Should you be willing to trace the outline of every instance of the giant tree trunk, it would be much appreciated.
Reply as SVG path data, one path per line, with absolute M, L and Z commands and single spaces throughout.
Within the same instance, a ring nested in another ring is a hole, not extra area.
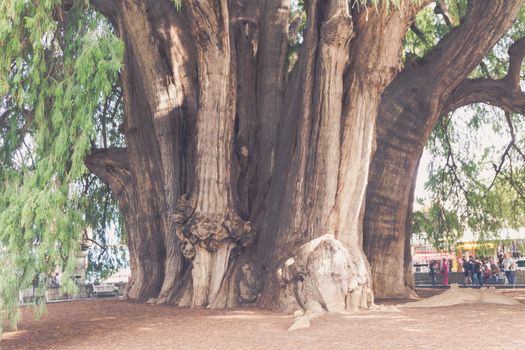
M 369 18 L 363 13 L 350 17 L 346 1 L 319 2 L 310 1 L 309 14 L 320 12 L 324 17 L 309 16 L 308 26 L 299 60 L 289 78 L 290 90 L 296 94 L 287 98 L 287 114 L 282 125 L 275 176 L 267 203 L 277 209 L 266 211 L 260 231 L 275 232 L 275 248 L 267 284 L 263 294 L 262 305 L 271 306 L 278 300 L 278 309 L 289 310 L 302 309 L 313 312 L 327 310 L 333 312 L 369 307 L 373 300 L 368 264 L 362 250 L 361 235 L 361 224 L 365 190 L 368 177 L 368 166 L 373 146 L 374 126 L 381 92 L 398 71 L 401 41 L 411 21 L 413 7 L 404 11 L 391 13 L 381 7 Z M 300 88 L 294 91 L 292 87 L 297 84 Z
M 375 295 L 381 297 L 406 297 L 412 295 L 412 274 L 407 272 L 412 259 L 409 255 L 409 246 L 412 223 L 413 188 L 415 184 L 418 163 L 424 147 L 440 116 L 444 113 L 463 104 L 450 102 L 459 102 L 458 87 L 470 82 L 467 77 L 499 39 L 511 26 L 524 2 L 486 1 L 471 1 L 464 21 L 440 42 L 437 48 L 421 61 L 413 63 L 397 76 L 383 93 L 377 124 L 377 148 L 370 167 L 370 180 L 367 191 L 364 247 L 371 265 Z M 487 101 L 478 95 L 468 102 Z
M 110 185 L 120 204 L 128 235 L 132 273 L 128 298 L 142 300 L 153 298 L 158 302 L 197 307 L 232 307 L 241 303 L 255 303 L 282 310 L 328 311 L 335 312 L 369 307 L 373 302 L 371 272 L 363 250 L 362 224 L 370 164 L 374 150 L 375 127 L 388 128 L 380 102 L 384 90 L 401 68 L 400 55 L 404 36 L 416 13 L 432 0 L 400 2 L 396 9 L 381 2 L 372 12 L 349 7 L 348 0 L 310 0 L 307 4 L 307 26 L 297 62 L 289 74 L 286 70 L 288 18 L 291 0 L 183 0 L 181 9 L 176 9 L 171 0 L 91 0 L 92 5 L 113 22 L 126 47 L 121 81 L 123 93 L 125 149 L 95 150 L 86 161 L 87 167 Z M 378 245 L 398 254 L 399 246 Z M 403 190 L 381 189 L 396 196 Z M 410 169 L 415 169 L 417 158 L 411 158 Z M 382 261 L 371 254 L 373 265 Z M 404 257 L 394 263 L 401 264 L 401 281 Z

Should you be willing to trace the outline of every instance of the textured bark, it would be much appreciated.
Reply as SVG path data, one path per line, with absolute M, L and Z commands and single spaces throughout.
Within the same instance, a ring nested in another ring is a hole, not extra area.
M 268 202 L 280 209 L 278 213 L 269 211 L 261 232 L 276 232 L 275 247 L 266 287 L 263 293 L 261 303 L 266 306 L 274 306 L 277 299 L 279 309 L 290 311 L 300 309 L 310 312 L 330 311 L 335 312 L 369 307 L 373 302 L 368 264 L 361 247 L 361 216 L 370 158 L 373 146 L 374 123 L 382 91 L 398 71 L 402 39 L 412 20 L 417 6 L 406 6 L 399 12 L 390 13 L 384 6 L 368 16 L 364 13 L 355 13 L 352 19 L 347 1 L 310 1 L 309 6 L 309 20 L 300 57 L 288 84 L 301 87 L 285 99 L 289 103 L 285 120 L 282 125 L 275 176 Z M 278 214 L 279 220 L 272 225 L 271 216 Z
M 398 76 L 403 38 L 417 12 L 432 1 L 404 1 L 395 9 L 382 3 L 373 11 L 359 11 L 345 0 L 308 1 L 308 22 L 297 62 L 289 74 L 286 63 L 290 1 L 210 0 L 186 0 L 178 11 L 169 0 L 90 0 L 94 8 L 111 19 L 126 47 L 121 78 L 125 117 L 123 128 L 127 148 L 94 151 L 86 161 L 88 168 L 111 186 L 120 204 L 129 238 L 132 275 L 128 298 L 195 307 L 230 307 L 248 302 L 287 311 L 338 312 L 367 308 L 373 303 L 372 280 L 379 286 L 379 295 L 389 289 L 406 293 L 404 273 L 408 282 L 410 253 L 404 232 L 409 230 L 411 208 L 405 205 L 413 194 L 413 181 L 399 181 L 400 174 L 415 174 L 418 156 L 431 129 L 419 116 L 434 114 L 465 78 L 509 24 L 518 6 L 499 1 L 490 2 L 474 1 L 469 13 L 476 18 L 465 22 L 426 62 L 407 69 Z M 374 181 L 385 163 L 396 171 L 393 182 Z M 396 281 L 374 277 L 390 258 Z M 372 271 L 363 251 L 363 216 L 369 220 L 364 241 L 372 263 Z M 365 201 L 367 183 L 374 184 L 367 197 L 384 199 L 387 211 L 374 199 Z M 380 214 L 379 225 L 370 220 L 369 211 Z M 381 260 L 376 253 L 383 249 L 392 256 Z M 458 91 L 464 101 L 469 101 L 467 88 Z M 380 137 L 374 161 L 375 133 Z M 418 155 L 400 155 L 400 151 L 418 151 Z M 465 45 L 466 38 L 484 45 Z M 412 103 L 404 104 L 409 94 L 415 95 Z M 437 75 L 444 69 L 448 73 L 440 80 Z M 433 77 L 433 85 L 420 77 Z M 458 62 L 457 71 L 447 62 Z
M 411 226 L 411 193 L 417 172 L 417 165 L 424 146 L 440 116 L 449 108 L 444 102 L 449 99 L 453 100 L 457 90 L 461 91 L 466 84 L 470 84 L 467 79 L 468 75 L 481 61 L 486 54 L 510 27 L 524 2 L 490 1 L 470 1 L 468 10 L 464 20 L 460 26 L 452 30 L 425 59 L 405 68 L 388 87 L 382 96 L 377 125 L 377 148 L 370 167 L 371 176 L 367 191 L 364 247 L 371 265 L 376 297 L 405 297 L 410 294 L 411 281 L 405 279 L 406 264 L 404 266 L 408 230 Z

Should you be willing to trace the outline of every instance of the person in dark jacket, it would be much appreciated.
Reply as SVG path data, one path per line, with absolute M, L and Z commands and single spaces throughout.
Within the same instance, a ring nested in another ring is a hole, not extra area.
M 469 271 L 472 281 L 472 286 L 477 285 L 479 284 L 478 277 L 476 270 L 476 263 L 473 256 L 469 256 L 468 267 L 469 265 Z
M 478 284 L 480 286 L 484 285 L 483 284 L 482 271 L 482 263 L 480 259 L 476 257 L 475 262 L 475 272 L 477 276 Z
M 436 276 L 435 267 L 435 263 L 432 259 L 430 262 L 429 260 L 429 274 L 431 278 L 432 286 L 436 286 Z
M 464 258 L 462 260 L 462 266 L 464 273 L 464 284 L 465 286 L 468 284 L 472 284 L 472 280 L 470 272 L 470 269 L 468 261 Z

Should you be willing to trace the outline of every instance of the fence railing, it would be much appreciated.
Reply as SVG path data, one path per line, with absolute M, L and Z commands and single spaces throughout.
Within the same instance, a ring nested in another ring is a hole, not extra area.
M 432 283 L 431 278 L 428 272 L 415 272 L 414 275 L 414 281 L 416 285 L 424 285 Z M 456 283 L 463 284 L 465 277 L 463 272 L 449 272 L 449 284 Z M 484 282 L 486 284 L 496 284 L 501 285 L 505 284 L 506 279 L 504 273 L 500 273 L 497 281 L 490 279 L 485 279 Z M 516 275 L 515 284 L 525 284 L 525 271 L 521 270 L 516 271 Z M 436 282 L 438 285 L 442 284 L 442 274 L 438 272 L 436 275 Z
M 94 298 L 102 296 L 115 296 L 122 295 L 125 289 L 126 283 L 115 283 L 109 284 L 104 284 L 99 285 L 87 284 L 77 284 L 78 290 L 74 293 L 65 293 L 61 287 L 55 288 L 48 288 L 44 295 L 38 295 L 38 291 L 31 288 L 26 289 L 19 292 L 19 303 L 24 304 L 33 302 L 36 298 L 41 297 L 45 298 L 46 303 L 47 302 L 84 299 L 89 298 Z

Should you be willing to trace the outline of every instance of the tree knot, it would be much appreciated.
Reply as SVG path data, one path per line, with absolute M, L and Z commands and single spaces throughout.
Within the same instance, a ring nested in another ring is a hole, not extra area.
M 188 212 L 180 211 L 175 216 L 175 220 L 177 227 L 176 233 L 182 243 L 182 247 L 183 255 L 188 259 L 192 259 L 195 254 L 195 246 L 197 245 L 209 251 L 216 252 L 220 244 L 228 241 L 236 243 L 237 247 L 244 248 L 251 244 L 255 238 L 256 232 L 249 221 L 242 220 L 238 215 L 234 215 L 193 213 L 188 219 L 184 220 Z

